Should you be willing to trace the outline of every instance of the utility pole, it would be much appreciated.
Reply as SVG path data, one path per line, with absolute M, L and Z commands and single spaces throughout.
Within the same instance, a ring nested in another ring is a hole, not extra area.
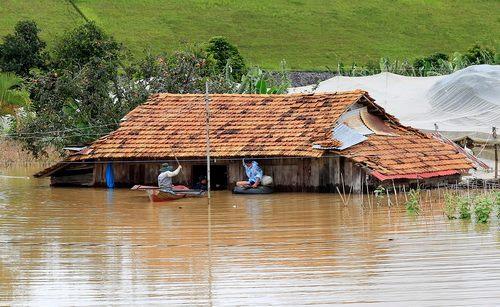
M 207 195 L 210 200 L 211 196 L 211 189 L 210 168 L 210 135 L 209 137 L 210 129 L 210 111 L 209 104 L 210 100 L 209 95 L 209 91 L 208 80 L 206 83 L 205 101 L 206 121 L 206 150 L 207 172 Z

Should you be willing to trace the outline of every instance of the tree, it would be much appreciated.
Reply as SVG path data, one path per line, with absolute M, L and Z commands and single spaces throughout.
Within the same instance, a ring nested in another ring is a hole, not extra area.
M 46 45 L 39 37 L 38 34 L 40 31 L 34 21 L 27 20 L 18 22 L 15 27 L 14 33 L 4 37 L 4 41 L 0 46 L 0 68 L 5 71 L 9 71 L 21 76 L 27 76 L 32 68 L 44 68 L 44 61 L 43 50 Z
M 234 90 L 235 84 L 223 72 L 219 72 L 216 66 L 216 62 L 210 54 L 198 46 L 190 46 L 182 50 L 176 51 L 169 55 L 164 54 L 156 56 L 148 54 L 145 59 L 136 65 L 137 74 L 137 78 L 147 83 L 151 93 L 163 92 L 174 93 L 203 93 L 205 90 L 205 83 L 210 82 L 210 92 L 230 92 Z
M 108 35 L 93 22 L 88 22 L 72 30 L 61 39 L 57 43 L 53 53 L 53 64 L 56 69 L 64 69 L 77 70 L 81 68 L 86 64 L 96 59 L 100 59 L 109 62 L 118 62 L 120 58 L 123 49 L 122 45 L 114 40 L 114 38 Z
M 220 73 L 224 72 L 224 71 L 228 65 L 231 70 L 231 75 L 235 80 L 239 81 L 242 75 L 246 73 L 246 66 L 244 60 L 239 51 L 237 47 L 229 42 L 226 38 L 222 37 L 213 37 L 208 43 L 206 50 L 215 59 L 217 68 Z
M 26 91 L 20 88 L 24 80 L 11 73 L 0 73 L 0 116 L 11 115 L 15 115 L 16 108 L 22 107 L 26 107 L 29 103 L 29 93 Z

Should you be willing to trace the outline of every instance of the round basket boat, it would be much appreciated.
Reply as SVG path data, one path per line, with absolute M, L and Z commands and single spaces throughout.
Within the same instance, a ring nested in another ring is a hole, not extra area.
M 233 189 L 233 193 L 236 194 L 268 194 L 273 193 L 273 191 L 272 187 L 268 186 L 260 186 L 256 188 L 250 188 L 236 187 Z

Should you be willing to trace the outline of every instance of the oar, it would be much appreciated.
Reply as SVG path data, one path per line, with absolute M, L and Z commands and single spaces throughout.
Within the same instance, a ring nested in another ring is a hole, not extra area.
M 175 161 L 177 162 L 178 166 L 180 166 L 180 162 L 179 162 L 178 158 L 177 158 L 172 146 L 170 148 L 173 156 L 174 156 Z M 184 180 L 182 181 L 185 181 L 187 184 L 187 179 L 182 169 L 181 168 L 180 172 L 182 175 Z

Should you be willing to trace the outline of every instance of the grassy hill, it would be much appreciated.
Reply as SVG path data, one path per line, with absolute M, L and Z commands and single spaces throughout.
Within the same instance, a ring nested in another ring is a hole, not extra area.
M 485 44 L 498 48 L 500 33 L 500 17 L 496 12 L 500 12 L 500 1 L 496 0 L 338 0 L 111 0 L 75 0 L 76 4 L 88 18 L 94 20 L 108 32 L 122 42 L 135 54 L 140 55 L 147 49 L 157 52 L 176 49 L 184 43 L 205 41 L 214 35 L 224 35 L 237 45 L 249 62 L 268 68 L 276 68 L 281 59 L 285 59 L 292 69 L 309 70 L 324 70 L 326 66 L 335 67 L 338 59 L 346 63 L 376 61 L 382 56 L 394 58 L 412 58 L 438 51 L 445 52 L 464 51 L 476 42 Z M 28 18 L 36 20 L 43 30 L 43 36 L 49 43 L 68 28 L 82 22 L 82 18 L 66 0 L 0 0 L 0 36 L 8 33 L 19 19 Z

